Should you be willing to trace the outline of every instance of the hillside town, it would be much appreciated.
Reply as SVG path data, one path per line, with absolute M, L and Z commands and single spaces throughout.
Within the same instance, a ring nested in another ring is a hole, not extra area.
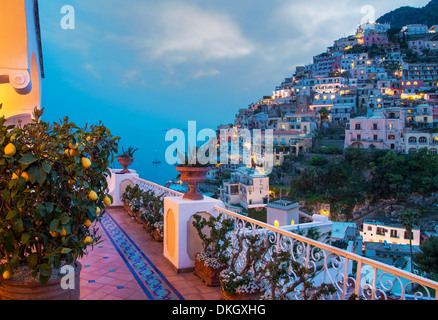
M 375 150 L 391 150 L 398 154 L 414 154 L 423 149 L 426 154 L 435 155 L 438 149 L 438 37 L 436 33 L 438 26 L 408 25 L 400 29 L 392 29 L 390 24 L 365 23 L 358 28 L 355 34 L 338 39 L 324 52 L 313 57 L 313 62 L 304 66 L 298 66 L 292 76 L 286 79 L 273 91 L 272 95 L 263 96 L 260 101 L 238 110 L 233 123 L 219 126 L 217 132 L 223 129 L 232 129 L 235 134 L 229 140 L 239 140 L 239 132 L 246 130 L 273 130 L 273 167 L 281 167 L 288 158 L 314 154 L 315 150 L 332 149 L 341 154 L 348 149 Z M 391 264 L 407 267 L 409 258 L 409 237 L 405 227 L 391 215 L 379 220 L 374 213 L 385 206 L 372 206 L 367 202 L 349 219 L 337 217 L 329 204 L 321 203 L 310 207 L 301 201 L 282 200 L 281 189 L 279 195 L 271 175 L 262 174 L 266 159 L 253 157 L 253 166 L 233 164 L 215 166 L 207 175 L 208 181 L 203 187 L 205 194 L 218 197 L 232 210 L 266 221 L 272 225 L 300 230 L 300 222 L 307 221 L 317 229 L 325 230 L 329 221 L 332 242 L 341 241 L 354 252 Z M 425 230 L 414 228 L 410 237 L 413 252 L 418 252 L 420 244 L 423 240 L 437 235 L 438 226 L 434 225 Z M 241 138 L 240 151 L 245 143 Z

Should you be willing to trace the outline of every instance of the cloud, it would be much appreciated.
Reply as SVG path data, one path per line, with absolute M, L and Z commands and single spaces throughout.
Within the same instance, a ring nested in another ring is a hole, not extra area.
M 83 67 L 85 70 L 86 71 L 94 77 L 98 79 L 102 77 L 101 76 L 100 72 L 97 71 L 96 66 L 92 63 L 85 63 Z
M 146 81 L 143 78 L 140 70 L 136 69 L 132 69 L 125 71 L 121 78 L 121 80 L 119 84 L 122 86 L 133 85 L 139 85 L 143 86 L 146 85 Z
M 193 76 L 194 79 L 199 79 L 199 78 L 212 76 L 219 75 L 221 72 L 219 70 L 215 69 L 210 69 L 206 70 L 200 70 L 194 73 Z
M 109 34 L 108 38 L 128 46 L 139 51 L 143 62 L 159 61 L 168 67 L 184 63 L 202 63 L 216 60 L 241 58 L 250 54 L 255 50 L 255 45 L 243 36 L 239 27 L 227 14 L 208 11 L 198 6 L 178 3 L 167 3 L 155 9 L 153 15 L 149 12 L 147 17 L 143 16 L 146 11 L 138 9 L 138 5 L 131 8 L 137 11 L 132 13 L 133 21 L 137 24 L 139 32 L 127 35 L 121 34 Z M 142 18 L 135 16 L 141 12 Z

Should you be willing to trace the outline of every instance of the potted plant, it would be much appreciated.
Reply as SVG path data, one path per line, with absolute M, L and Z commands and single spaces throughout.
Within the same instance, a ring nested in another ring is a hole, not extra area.
M 189 150 L 188 154 L 182 155 L 178 152 L 180 158 L 180 162 L 177 166 L 176 170 L 181 173 L 181 181 L 189 185 L 189 190 L 183 197 L 183 199 L 188 200 L 195 200 L 193 201 L 203 200 L 203 196 L 198 190 L 198 185 L 206 181 L 205 177 L 210 168 L 207 164 L 203 164 L 198 161 L 197 153 L 197 149 L 195 146 L 191 151 Z
M 95 228 L 91 228 L 100 218 L 104 212 L 104 208 L 112 203 L 112 198 L 107 193 L 107 176 L 111 174 L 108 168 L 111 158 L 117 151 L 119 137 L 112 137 L 109 130 L 101 124 L 81 129 L 65 118 L 58 123 L 49 124 L 41 120 L 42 111 L 35 110 L 33 122 L 20 126 L 5 126 L 5 117 L 0 118 L 0 251 L 2 258 L 0 264 L 0 299 L 25 300 L 42 299 L 79 299 L 79 279 L 81 268 L 78 259 L 82 257 L 101 240 Z M 74 290 L 63 290 L 60 284 L 62 267 L 67 265 L 73 268 L 75 281 Z
M 124 148 L 122 148 L 122 152 L 117 156 L 117 159 L 122 166 L 123 168 L 123 170 L 119 172 L 122 173 L 130 173 L 130 171 L 126 168 L 129 166 L 133 163 L 134 159 L 133 154 L 140 149 L 136 148 L 134 148 L 131 146 L 127 149 L 129 150 L 124 150 Z
M 255 300 L 262 296 L 266 288 L 266 283 L 264 280 L 263 266 L 264 258 L 269 248 L 261 235 L 243 234 L 236 234 L 236 247 L 231 259 L 229 268 L 221 272 L 220 276 L 221 296 L 221 300 Z M 242 265 L 239 261 L 243 261 Z
M 142 204 L 143 202 L 143 209 L 142 218 L 144 227 L 152 236 L 156 241 L 162 242 L 164 238 L 164 234 L 163 213 L 164 204 L 163 200 L 164 194 L 159 196 L 155 195 L 154 191 L 149 190 L 143 193 Z
M 140 211 L 142 207 L 141 199 L 142 195 L 142 191 L 138 185 L 133 186 L 135 187 L 127 186 L 127 187 L 122 195 L 122 200 L 124 203 L 124 207 L 128 213 L 131 217 L 135 218 L 140 215 Z
M 125 189 L 121 196 L 121 200 L 123 204 L 124 208 L 128 213 L 129 211 L 129 204 L 131 200 L 133 191 L 134 188 L 130 185 L 128 185 Z
M 224 219 L 222 214 L 217 217 L 210 216 L 208 220 L 198 214 L 195 214 L 193 224 L 202 242 L 203 250 L 195 255 L 195 274 L 201 278 L 208 286 L 217 286 L 220 284 L 219 280 L 219 276 L 222 271 L 227 268 L 230 258 L 228 251 L 230 244 L 230 239 L 229 232 L 234 229 L 234 220 L 230 219 Z

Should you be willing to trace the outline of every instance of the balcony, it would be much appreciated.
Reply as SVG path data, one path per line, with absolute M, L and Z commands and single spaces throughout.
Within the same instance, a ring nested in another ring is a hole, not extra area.
M 287 228 L 277 227 L 249 218 L 243 215 L 224 208 L 220 201 L 206 197 L 202 202 L 203 210 L 210 214 L 234 220 L 234 229 L 230 234 L 232 246 L 230 250 L 237 250 L 235 246 L 239 236 L 246 234 L 257 236 L 270 248 L 264 256 L 264 261 L 270 261 L 273 252 L 286 251 L 291 254 L 291 259 L 312 270 L 315 275 L 312 279 L 315 286 L 323 284 L 331 284 L 337 289 L 335 293 L 323 297 L 324 299 L 339 300 L 345 300 L 355 296 L 370 300 L 396 299 L 405 300 L 419 299 L 438 300 L 438 283 L 380 262 L 366 258 L 352 252 L 340 249 L 318 241 L 313 240 L 291 232 Z M 169 280 L 174 298 L 197 299 L 218 299 L 219 288 L 206 288 L 204 284 L 191 273 L 183 274 L 176 274 L 170 271 L 169 265 L 157 262 L 158 268 L 164 280 Z M 134 176 L 132 182 L 145 190 L 152 190 L 157 194 L 163 194 L 169 197 L 169 201 L 181 202 L 180 198 L 182 194 Z M 163 243 L 159 246 L 155 244 L 153 252 L 158 256 L 162 253 L 166 256 L 167 249 L 166 245 L 171 239 L 166 240 L 166 235 L 169 230 L 165 220 L 165 238 Z M 188 281 L 192 289 L 190 294 L 182 285 L 183 281 Z M 301 299 L 300 292 L 296 291 L 291 294 L 291 299 Z M 127 235 L 133 230 L 125 221 L 119 225 L 126 226 Z M 197 212 L 195 209 L 186 211 L 187 219 Z M 244 265 L 244 261 L 237 260 L 235 265 L 236 269 Z M 187 228 L 187 221 L 176 221 L 176 223 Z M 114 210 L 122 210 L 109 208 L 110 215 L 115 214 Z M 148 245 L 142 243 L 142 248 L 149 249 Z M 245 259 L 243 254 L 240 259 Z M 179 218 L 183 217 L 179 212 Z

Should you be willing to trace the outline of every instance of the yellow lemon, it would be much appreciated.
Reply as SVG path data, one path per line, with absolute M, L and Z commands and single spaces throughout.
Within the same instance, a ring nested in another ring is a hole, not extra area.
M 77 149 L 78 146 L 77 145 L 73 145 L 70 141 L 69 143 L 69 148 L 72 149 Z
M 92 243 L 93 239 L 89 236 L 88 236 L 84 239 L 84 243 L 87 244 L 88 244 Z
M 15 173 L 13 173 L 12 176 L 12 180 L 15 180 L 19 178 L 17 174 Z
M 71 149 L 69 150 L 69 154 L 72 158 L 73 157 L 80 154 L 77 150 L 73 149 Z
M 89 159 L 85 157 L 84 156 L 81 160 L 82 166 L 85 168 L 89 168 L 91 166 L 91 162 L 90 159 Z
M 98 206 L 96 209 L 96 215 L 99 215 L 101 212 L 101 210 Z
M 98 197 L 96 192 L 92 190 L 93 191 L 90 191 L 89 195 L 89 199 L 93 201 L 95 201 L 99 198 Z
M 57 236 L 57 232 L 55 232 L 49 231 L 49 232 L 53 238 L 56 238 Z
M 91 228 L 92 222 L 88 219 L 87 219 L 84 224 L 85 226 L 89 228 L 90 226 Z
M 60 235 L 64 237 L 65 235 L 66 237 L 67 233 L 65 229 L 63 227 L 62 230 L 60 233 Z
M 105 196 L 103 200 L 103 201 L 105 205 L 106 206 L 110 206 L 112 203 L 111 199 L 107 196 Z
M 12 275 L 10 271 L 8 270 L 6 270 L 2 275 L 2 277 L 6 280 L 8 280 L 12 278 Z
M 7 155 L 14 156 L 16 153 L 16 148 L 14 144 L 10 143 L 5 147 L 4 152 Z
M 26 182 L 30 181 L 29 180 L 29 176 L 27 172 L 23 172 L 21 175 L 21 177 L 25 179 Z

